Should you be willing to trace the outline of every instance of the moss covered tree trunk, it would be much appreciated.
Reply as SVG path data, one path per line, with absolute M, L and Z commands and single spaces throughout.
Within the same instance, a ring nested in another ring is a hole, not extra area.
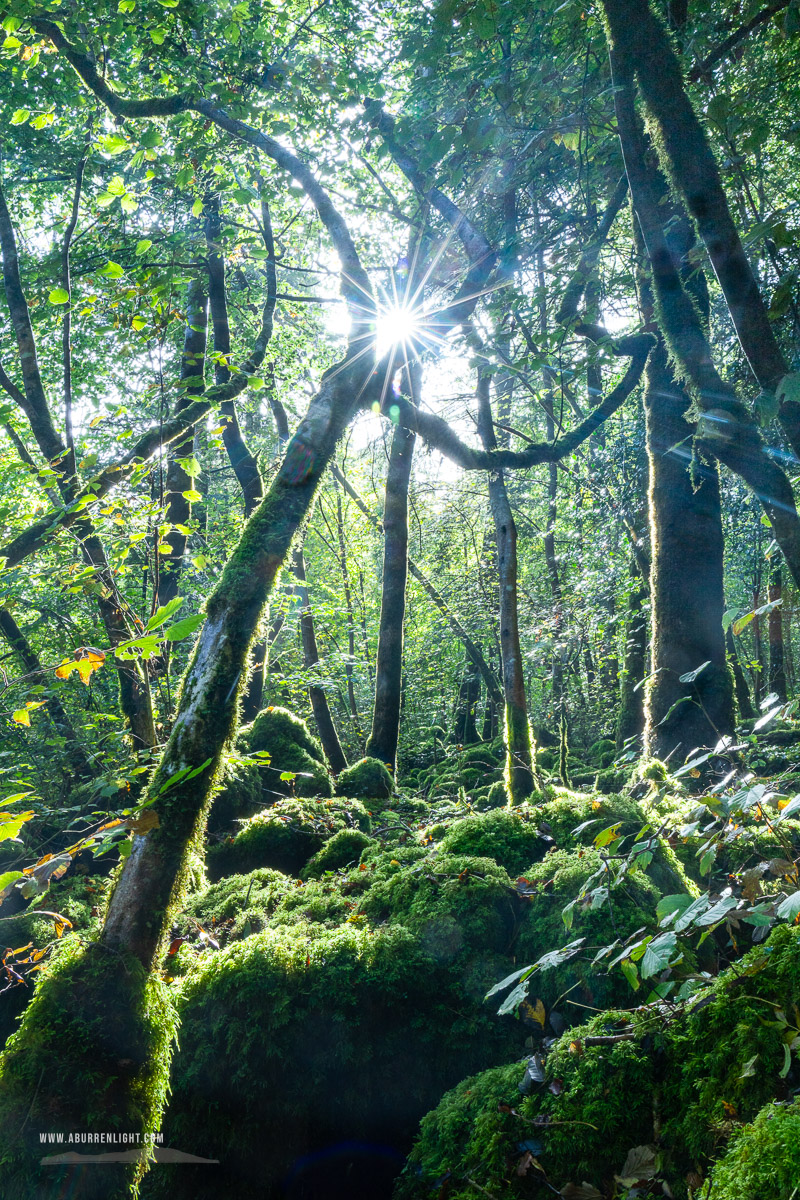
M 502 470 L 490 470 L 488 474 L 489 500 L 495 534 L 498 569 L 500 643 L 505 712 L 506 762 L 506 781 L 511 803 L 520 803 L 532 793 L 535 785 L 532 737 L 528 717 L 519 628 L 518 596 L 517 532 Z M 490 375 L 479 370 L 478 385 L 478 430 L 485 449 L 491 450 L 497 447 L 490 398 Z
M 616 51 L 626 58 L 635 72 L 654 132 L 654 140 L 664 167 L 685 203 L 708 252 L 744 354 L 760 387 L 773 392 L 789 368 L 771 324 L 755 275 L 734 222 L 714 155 L 685 89 L 680 65 L 663 21 L 655 13 L 648 0 L 602 0 L 609 36 Z M 783 399 L 778 417 L 795 454 L 800 455 L 800 401 Z
M 649 644 L 648 618 L 645 606 L 649 596 L 649 583 L 641 575 L 635 557 L 630 564 L 631 582 L 628 598 L 624 660 L 620 683 L 620 703 L 616 729 L 616 746 L 619 751 L 631 738 L 640 738 L 645 727 L 644 690 L 643 685 L 646 673 Z
M 726 658 L 722 622 L 724 607 L 723 578 L 723 544 L 718 473 L 715 464 L 696 464 L 692 477 L 683 448 L 693 433 L 684 416 L 689 403 L 687 395 L 676 383 L 661 341 L 647 364 L 645 404 L 650 475 L 651 598 L 652 612 L 652 676 L 647 695 L 646 749 L 659 759 L 679 750 L 678 761 L 696 747 L 715 743 L 720 736 L 734 732 L 733 691 Z M 702 668 L 694 679 L 680 680 Z
M 736 701 L 739 715 L 742 719 L 751 719 L 757 715 L 753 706 L 749 688 L 737 654 L 731 627 L 730 624 L 725 633 L 725 641 L 727 657 L 733 677 Z
M 782 571 L 779 552 L 775 551 L 770 564 L 769 581 L 769 601 L 778 605 L 768 613 L 769 669 L 769 690 L 777 695 L 780 700 L 785 700 L 787 696 L 787 686 L 783 629 L 783 615 L 782 611 L 783 591 Z
M 129 1163 L 81 1171 L 68 1181 L 41 1166 L 40 1130 L 84 1131 L 93 1125 L 139 1132 L 158 1127 L 165 1098 L 173 1028 L 156 967 L 169 935 L 171 917 L 183 894 L 190 850 L 201 839 L 214 785 L 237 725 L 238 702 L 253 638 L 294 536 L 311 509 L 322 475 L 365 390 L 364 368 L 349 361 L 328 373 L 292 440 L 268 492 L 248 524 L 205 608 L 207 615 L 185 677 L 173 729 L 145 798 L 150 830 L 136 835 L 111 897 L 101 936 L 84 949 L 72 944 L 45 977 L 4 1054 L 0 1074 L 0 1117 L 5 1131 L 0 1172 L 0 1195 L 22 1200 L 50 1194 L 48 1188 L 65 1186 L 73 1200 L 126 1200 L 143 1164 Z
M 403 632 L 408 564 L 408 492 L 415 439 L 414 433 L 397 425 L 393 431 L 385 489 L 384 527 L 384 554 L 379 637 L 376 661 L 375 695 L 371 730 L 366 747 L 366 755 L 377 758 L 394 771 L 396 765 L 401 703 Z

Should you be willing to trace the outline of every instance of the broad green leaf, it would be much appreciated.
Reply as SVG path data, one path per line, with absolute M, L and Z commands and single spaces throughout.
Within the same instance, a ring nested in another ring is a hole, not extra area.
M 137 242 L 135 249 L 135 257 L 142 257 L 151 247 L 153 243 L 150 239 L 142 239 Z
M 68 303 L 70 298 L 68 293 L 65 289 L 58 287 L 51 290 L 48 297 L 49 303 L 53 305 L 62 305 Z
M 21 125 L 27 122 L 30 116 L 30 111 L 26 109 L 18 109 L 13 112 L 10 122 L 11 126 Z
M 795 891 L 786 898 L 778 907 L 775 914 L 780 918 L 785 920 L 794 921 L 800 913 L 800 891 Z
M 182 597 L 176 597 L 166 605 L 159 607 L 146 624 L 146 632 L 150 632 L 162 626 L 180 608 L 184 601 Z
M 199 613 L 188 617 L 166 629 L 164 636 L 168 641 L 173 641 L 180 640 L 193 634 L 205 620 L 207 616 L 203 613 Z

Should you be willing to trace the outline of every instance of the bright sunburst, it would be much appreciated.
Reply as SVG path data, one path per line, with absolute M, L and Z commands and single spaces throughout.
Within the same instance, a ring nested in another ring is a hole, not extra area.
M 423 318 L 421 312 L 403 304 L 394 304 L 378 312 L 375 324 L 375 344 L 376 356 L 379 360 L 394 349 L 401 349 L 407 352 L 414 343 L 419 341 L 423 330 Z

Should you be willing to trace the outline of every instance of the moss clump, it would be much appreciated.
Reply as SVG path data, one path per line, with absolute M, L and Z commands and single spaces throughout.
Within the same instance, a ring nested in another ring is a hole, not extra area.
M 611 766 L 616 756 L 616 747 L 614 741 L 610 739 L 605 738 L 595 741 L 587 752 L 587 760 L 592 763 L 602 768 L 607 768 Z
M 726 1153 L 711 1171 L 715 1200 L 792 1200 L 800 1183 L 800 1104 L 796 1102 L 788 1106 L 770 1104 L 761 1110 L 753 1123 L 736 1132 Z
M 483 798 L 483 805 L 489 808 L 496 808 L 505 807 L 508 802 L 508 796 L 505 785 L 501 780 L 491 785 Z
M 465 1002 L 461 974 L 441 966 L 425 950 L 418 936 L 400 926 L 371 930 L 349 925 L 308 938 L 297 935 L 302 928 L 274 929 L 245 939 L 206 959 L 182 984 L 178 999 L 181 1022 L 180 1051 L 172 1078 L 172 1099 L 164 1128 L 166 1142 L 203 1157 L 221 1159 L 219 1168 L 162 1166 L 148 1178 L 146 1195 L 191 1200 L 234 1195 L 250 1200 L 279 1194 L 291 1165 L 301 1160 L 292 1182 L 301 1195 L 314 1165 L 301 1159 L 309 1150 L 342 1142 L 403 1143 L 421 1117 L 465 1071 L 476 1071 L 515 1053 L 521 1042 L 520 1030 Z M 362 1178 L 363 1154 L 355 1148 L 347 1177 L 350 1196 L 375 1194 Z M 314 1194 L 335 1193 L 329 1161 L 325 1162 L 327 1187 Z M 390 1160 L 387 1181 L 397 1171 L 399 1154 Z M 494 969 L 486 962 L 483 987 Z
M 454 1200 L 466 1200 L 476 1194 L 475 1185 L 493 1195 L 507 1197 L 542 1197 L 567 1184 L 588 1181 L 600 1188 L 621 1171 L 630 1147 L 652 1141 L 653 1068 L 647 1051 L 636 1042 L 620 1042 L 601 1047 L 584 1047 L 582 1037 L 608 1033 L 609 1018 L 604 1016 L 562 1038 L 548 1054 L 546 1076 L 554 1091 L 537 1084 L 530 1095 L 519 1097 L 525 1071 L 523 1062 L 491 1070 L 462 1082 L 424 1119 L 407 1168 L 397 1187 L 396 1200 L 426 1200 L 437 1195 L 445 1177 L 453 1181 L 446 1194 Z M 532 1164 L 520 1172 L 527 1154 L 533 1154 L 550 1182 L 549 1190 Z
M 399 923 L 418 934 L 427 952 L 439 963 L 478 961 L 483 962 L 487 953 L 502 954 L 507 952 L 515 932 L 516 914 L 511 900 L 513 889 L 507 872 L 489 857 L 455 856 L 440 852 L 428 855 L 417 870 L 401 869 L 400 863 L 386 855 L 375 864 L 376 873 L 358 908 L 375 925 Z M 472 998 L 480 1004 L 483 992 L 472 992 Z
M 653 758 L 641 764 L 637 773 L 640 779 L 656 782 L 665 782 L 668 777 L 668 769 L 665 763 L 660 760 Z
M 373 798 L 387 801 L 394 793 L 394 783 L 391 773 L 381 761 L 375 758 L 365 757 L 340 773 L 336 781 L 336 793 L 342 796 L 356 798 Z
M 0 1194 L 19 1200 L 37 1200 L 44 1195 L 66 1194 L 74 1182 L 74 1168 L 41 1167 L 40 1133 L 56 1130 L 65 1135 L 93 1130 L 150 1132 L 158 1128 L 168 1085 L 170 1047 L 176 1028 L 164 983 L 153 973 L 149 977 L 135 959 L 128 960 L 94 942 L 85 947 L 72 935 L 64 940 L 56 957 L 41 976 L 20 1028 L 10 1039 L 0 1061 L 0 1114 L 5 1134 L 0 1160 Z M 82 1181 L 81 1196 L 89 1200 L 124 1200 L 141 1170 L 140 1164 L 94 1165 Z
M 232 940 L 263 928 L 264 924 L 292 883 L 288 876 L 274 869 L 261 868 L 244 875 L 232 875 L 194 895 L 184 908 L 176 923 L 181 932 L 192 930 L 194 920 L 220 940 Z
M 600 853 L 593 849 L 553 851 L 526 872 L 527 883 L 534 889 L 515 949 L 519 963 L 534 962 L 544 953 L 579 937 L 586 938 L 580 954 L 562 965 L 534 976 L 532 991 L 548 1005 L 564 993 L 570 993 L 563 1012 L 565 1019 L 584 1010 L 570 1007 L 570 1000 L 597 1008 L 631 1003 L 632 992 L 619 967 L 606 974 L 601 966 L 592 968 L 590 964 L 597 951 L 619 939 L 623 940 L 644 926 L 654 930 L 656 923 L 655 910 L 661 894 L 644 873 L 633 866 L 626 875 L 624 885 L 603 896 L 607 882 Z M 565 924 L 564 910 L 587 886 L 587 894 L 568 909 L 569 933 Z
M 235 838 L 210 846 L 208 854 L 208 875 L 215 880 L 227 875 L 249 872 L 258 867 L 268 867 L 294 875 L 320 850 L 324 842 L 342 829 L 349 828 L 369 832 L 371 816 L 358 800 L 322 800 L 293 798 L 278 801 L 275 805 L 245 822 Z
M 310 733 L 305 722 L 286 709 L 272 706 L 262 711 L 250 726 L 243 729 L 239 736 L 239 744 L 249 753 L 268 752 L 270 756 L 269 767 L 263 768 L 265 799 L 272 800 L 276 794 L 295 794 L 301 796 L 332 796 L 333 786 L 320 744 Z M 294 773 L 294 780 L 280 780 L 280 774 L 289 772 Z
M 303 870 L 303 878 L 318 878 L 328 871 L 336 871 L 358 862 L 364 850 L 376 844 L 375 840 L 359 829 L 341 829 L 318 851 Z
M 534 861 L 543 855 L 546 845 L 540 835 L 535 810 L 526 807 L 513 809 L 493 809 L 483 814 L 467 817 L 450 825 L 441 842 L 442 850 L 453 855 L 465 855 L 491 858 L 505 868 L 511 876 L 519 875 Z
M 800 931 L 789 926 L 777 926 L 763 944 L 740 959 L 734 969 L 721 973 L 698 1009 L 671 1030 L 665 1043 L 670 1065 L 663 1100 L 665 1111 L 672 1114 L 663 1124 L 663 1143 L 678 1165 L 688 1169 L 713 1157 L 721 1139 L 730 1133 L 732 1116 L 751 1121 L 762 1106 L 775 1096 L 784 1059 L 781 1031 L 769 1025 L 778 1010 L 790 1014 L 800 994 Z M 752 1059 L 752 1069 L 744 1072 Z

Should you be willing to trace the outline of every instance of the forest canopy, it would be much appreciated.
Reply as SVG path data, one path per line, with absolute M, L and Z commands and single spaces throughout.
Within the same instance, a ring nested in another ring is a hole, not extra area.
M 12 0 L 0 12 L 0 766 L 0 1125 L 0 1196 L 13 1199 L 162 1197 L 443 1198 L 789 1200 L 800 1189 L 800 644 L 798 640 L 800 408 L 800 4 L 641 0 L 316 0 L 101 0 L 92 6 Z

